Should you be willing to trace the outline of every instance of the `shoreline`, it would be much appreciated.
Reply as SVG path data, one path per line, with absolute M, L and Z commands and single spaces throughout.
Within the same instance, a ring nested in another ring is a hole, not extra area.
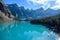
M 60 35 L 60 31 L 59 31 L 57 26 L 55 27 L 55 26 L 47 25 L 47 24 L 43 24 L 43 23 L 32 23 L 30 22 L 30 24 L 35 24 L 35 25 L 43 25 L 43 26 L 46 26 L 49 30 L 55 32 L 55 33 Z M 57 27 L 57 28 L 56 28 Z

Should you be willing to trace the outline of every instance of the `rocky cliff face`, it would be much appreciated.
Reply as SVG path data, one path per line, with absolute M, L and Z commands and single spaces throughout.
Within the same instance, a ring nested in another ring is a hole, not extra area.
M 9 21 L 13 19 L 11 19 L 13 16 L 10 11 L 3 2 L 4 1 L 0 0 L 0 16 L 3 20 L 4 21 Z

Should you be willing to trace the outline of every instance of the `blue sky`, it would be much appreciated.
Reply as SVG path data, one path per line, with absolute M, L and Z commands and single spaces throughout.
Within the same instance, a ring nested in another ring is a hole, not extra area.
M 60 0 L 4 0 L 2 1 L 6 4 L 10 4 L 15 3 L 19 6 L 24 6 L 25 8 L 36 9 L 43 7 L 45 10 L 49 8 L 54 9 L 60 9 Z

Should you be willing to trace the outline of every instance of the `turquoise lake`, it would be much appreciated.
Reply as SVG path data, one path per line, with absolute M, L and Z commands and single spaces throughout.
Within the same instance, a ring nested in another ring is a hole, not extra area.
M 35 25 L 31 24 L 28 22 L 22 21 L 24 22 L 15 21 L 17 22 L 8 22 L 1 24 L 0 25 L 0 40 L 56 40 L 57 39 L 57 35 L 51 31 L 47 30 L 49 29 L 45 27 L 47 26 L 39 25 Z

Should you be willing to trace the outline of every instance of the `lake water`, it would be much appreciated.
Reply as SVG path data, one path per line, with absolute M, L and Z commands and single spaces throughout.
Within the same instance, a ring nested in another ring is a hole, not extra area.
M 1 24 L 0 25 L 0 40 L 57 40 L 57 38 L 58 36 L 54 33 L 53 32 L 48 30 L 46 27 L 46 26 L 39 25 L 35 25 L 31 24 L 28 22 L 22 22 L 16 21 L 18 22 L 8 22 Z

